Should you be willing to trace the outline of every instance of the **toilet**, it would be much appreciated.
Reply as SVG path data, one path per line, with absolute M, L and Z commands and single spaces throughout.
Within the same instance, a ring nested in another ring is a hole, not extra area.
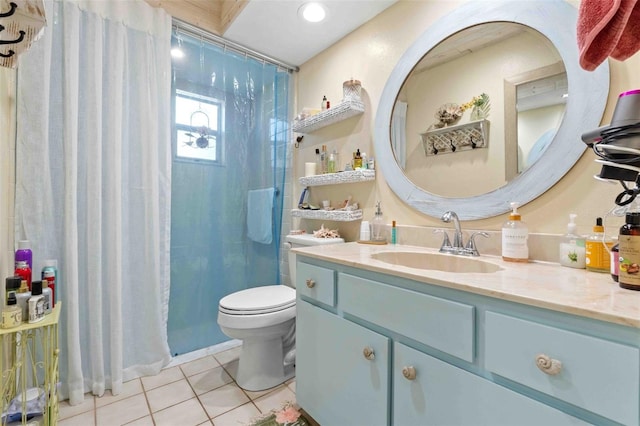
M 219 302 L 218 323 L 223 333 L 232 338 L 242 340 L 242 346 L 238 367 L 236 381 L 241 388 L 251 391 L 258 391 L 274 387 L 293 377 L 295 373 L 295 338 L 296 290 L 286 285 L 268 285 L 242 290 L 223 297 Z M 345 242 L 340 238 L 327 239 L 323 238 L 316 238 L 311 235 L 286 235 L 286 248 L 341 243 Z M 295 285 L 295 254 L 289 251 L 289 269 L 292 285 Z

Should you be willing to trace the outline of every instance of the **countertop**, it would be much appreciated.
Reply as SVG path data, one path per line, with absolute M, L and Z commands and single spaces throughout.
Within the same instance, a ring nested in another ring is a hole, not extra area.
M 294 253 L 344 265 L 401 277 L 413 280 L 523 304 L 633 327 L 640 328 L 640 292 L 621 288 L 608 273 L 600 273 L 560 266 L 556 263 L 535 261 L 526 263 L 506 262 L 495 256 L 482 256 L 474 258 L 500 266 L 502 270 L 490 273 L 445 272 L 434 270 L 420 269 L 390 264 L 370 257 L 374 253 L 391 251 L 400 252 L 439 253 L 436 249 L 405 245 L 374 245 L 350 243 L 298 248 L 292 249 Z

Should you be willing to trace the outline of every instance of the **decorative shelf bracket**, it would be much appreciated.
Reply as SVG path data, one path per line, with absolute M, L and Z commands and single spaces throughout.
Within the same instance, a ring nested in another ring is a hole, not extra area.
M 479 148 L 487 148 L 489 139 L 489 121 L 485 119 L 442 128 L 433 130 L 429 130 L 420 134 L 424 150 L 426 156 L 430 156 L 447 153 L 452 153 Z

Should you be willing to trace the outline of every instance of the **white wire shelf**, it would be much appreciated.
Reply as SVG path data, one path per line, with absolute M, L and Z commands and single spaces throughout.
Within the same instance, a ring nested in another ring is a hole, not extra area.
M 350 99 L 351 100 L 344 100 L 340 103 L 326 110 L 302 120 L 294 121 L 292 128 L 294 133 L 310 133 L 324 127 L 344 120 L 364 112 L 365 109 L 363 101 Z
M 306 219 L 326 220 L 330 221 L 347 222 L 361 220 L 363 216 L 362 209 L 349 211 L 339 210 L 317 210 L 295 209 L 291 210 L 292 217 L 298 217 Z
M 375 180 L 375 170 L 370 170 L 361 170 L 349 171 L 302 177 L 299 178 L 299 182 L 301 186 L 307 186 L 305 187 L 314 186 L 340 184 L 362 182 Z

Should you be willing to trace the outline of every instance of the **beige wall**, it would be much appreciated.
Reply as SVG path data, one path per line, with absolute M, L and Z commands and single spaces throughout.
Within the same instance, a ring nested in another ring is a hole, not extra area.
M 305 107 L 318 107 L 323 95 L 336 104 L 342 97 L 342 82 L 352 77 L 362 81 L 363 97 L 367 110 L 364 114 L 306 135 L 299 149 L 294 150 L 294 193 L 301 191 L 296 179 L 304 174 L 304 162 L 313 161 L 315 149 L 326 143 L 329 149 L 338 148 L 343 162 L 358 148 L 375 157 L 372 132 L 380 95 L 393 68 L 408 47 L 431 24 L 463 2 L 445 1 L 401 1 L 301 66 L 297 79 L 298 109 Z M 605 215 L 613 206 L 615 197 L 622 190 L 618 184 L 612 185 L 594 180 L 592 176 L 601 169 L 594 163 L 595 155 L 587 150 L 584 155 L 562 180 L 546 193 L 521 208 L 521 214 L 533 233 L 565 234 L 569 212 L 578 213 L 577 221 L 581 234 L 590 232 L 596 217 Z M 325 187 L 312 187 L 311 200 L 315 202 L 323 199 L 340 200 L 350 195 L 364 207 L 365 219 L 372 219 L 376 200 L 381 200 L 386 221 L 396 220 L 399 225 L 443 226 L 439 220 L 422 214 L 407 207 L 390 189 L 379 172 L 375 182 Z M 610 60 L 610 92 L 602 124 L 609 123 L 619 92 L 640 88 L 640 53 L 624 62 Z M 507 214 L 497 217 L 464 223 L 464 228 L 499 230 Z M 339 228 L 348 239 L 357 239 L 359 222 L 325 224 Z M 317 229 L 321 225 L 318 221 L 298 221 L 299 227 Z M 576 129 L 576 137 L 589 129 Z

